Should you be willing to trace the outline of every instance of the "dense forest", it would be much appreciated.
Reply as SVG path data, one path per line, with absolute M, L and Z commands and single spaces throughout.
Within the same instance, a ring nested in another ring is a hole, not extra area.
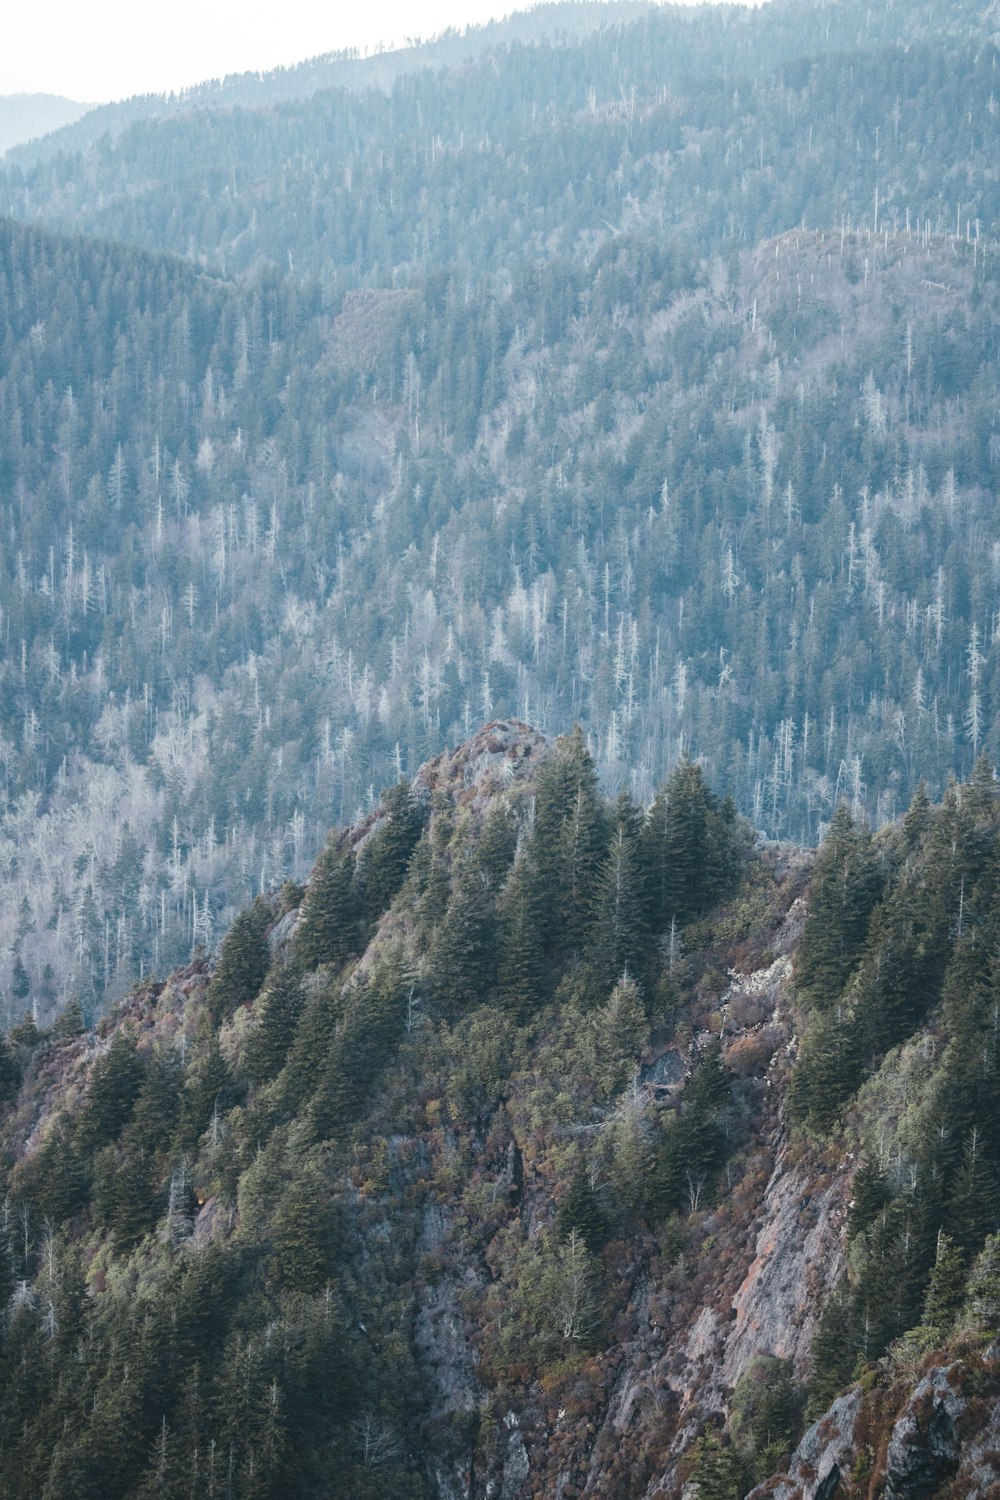
M 0 481 L 0 760 L 3 776 L 0 984 L 12 1020 L 29 993 L 40 1022 L 76 994 L 89 1020 L 135 980 L 214 946 L 245 899 L 306 873 L 329 825 L 371 804 L 375 789 L 499 713 L 557 730 L 578 719 L 605 787 L 646 799 L 684 752 L 768 835 L 815 844 L 843 796 L 876 827 L 903 812 L 921 776 L 936 793 L 986 750 L 996 759 L 997 371 L 994 41 L 980 6 L 788 5 L 746 9 L 543 9 L 498 30 L 370 59 L 345 58 L 122 107 L 51 137 L 52 151 L 11 155 L 1 177 Z
M 332 834 L 309 882 L 243 909 L 216 961 L 143 986 L 92 1035 L 73 1005 L 44 1033 L 26 1016 L 0 1050 L 6 1190 L 0 1232 L 5 1319 L 0 1337 L 0 1495 L 25 1496 L 483 1495 L 512 1468 L 505 1434 L 560 1406 L 564 1453 L 531 1449 L 536 1479 L 564 1462 L 600 1473 L 604 1495 L 641 1496 L 656 1475 L 693 1478 L 699 1495 L 737 1496 L 772 1472 L 802 1428 L 861 1369 L 874 1381 L 889 1349 L 895 1370 L 962 1330 L 995 1329 L 1000 1310 L 995 953 L 1000 795 L 985 758 L 935 806 L 919 791 L 905 819 L 875 836 L 842 805 L 814 866 L 754 847 L 748 827 L 687 759 L 645 810 L 624 794 L 606 801 L 579 730 L 551 747 L 525 725 L 500 723 L 390 790 L 363 824 Z M 851 1252 L 841 1285 L 830 1280 L 808 1364 L 766 1348 L 742 1363 L 725 1436 L 690 1440 L 708 1412 L 676 1352 L 696 1311 L 722 1307 L 741 1281 L 756 1201 L 780 1153 L 779 1098 L 785 1097 L 814 1196 L 831 1153 L 859 1152 L 848 1223 Z M 601 1422 L 621 1367 L 632 1362 L 628 1444 L 616 1446 Z M 643 1285 L 659 1310 L 643 1341 L 636 1305 Z M 811 881 L 805 925 L 793 918 L 806 877 Z

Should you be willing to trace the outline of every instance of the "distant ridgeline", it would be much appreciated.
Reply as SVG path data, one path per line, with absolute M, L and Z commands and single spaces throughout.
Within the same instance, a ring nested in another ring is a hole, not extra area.
M 514 1412 L 533 1483 L 548 1486 L 566 1462 L 616 1495 L 643 1495 L 656 1478 L 694 1472 L 706 1493 L 743 1494 L 789 1451 L 807 1410 L 818 1415 L 843 1385 L 893 1345 L 918 1357 L 1000 1314 L 997 949 L 1000 801 L 986 760 L 936 807 L 919 793 L 904 821 L 874 836 L 842 806 L 817 859 L 751 846 L 746 826 L 685 760 L 645 814 L 626 795 L 606 802 L 579 730 L 552 748 L 523 724 L 496 724 L 388 792 L 365 823 L 331 837 L 309 882 L 242 911 L 211 969 L 203 962 L 138 990 L 90 1036 L 74 1006 L 46 1034 L 25 1021 L 0 1048 L 0 1146 L 6 1179 L 0 1237 L 0 1492 L 4 1497 L 309 1496 L 444 1496 L 449 1475 L 477 1500 L 521 1462 L 507 1447 Z M 785 1170 L 800 1220 L 812 1195 L 837 1204 L 851 1195 L 846 1148 L 861 1154 L 849 1217 L 850 1267 L 837 1290 L 838 1229 L 828 1224 L 829 1258 L 796 1267 L 795 1226 L 785 1228 L 793 1328 L 819 1328 L 813 1357 L 793 1361 L 739 1345 L 729 1395 L 686 1367 L 680 1352 L 754 1283 L 746 1268 L 776 1179 Z M 612 1423 L 621 1378 L 635 1383 L 628 1439 L 594 1441 L 595 1424 Z M 722 1402 L 730 1413 L 729 1438 L 677 1455 Z M 529 1438 L 558 1406 L 566 1416 L 558 1449 Z M 783 1105 L 798 1131 L 793 1162 L 784 1151 Z M 797 899 L 811 874 L 804 930 Z
M 518 19 L 507 32 L 475 33 L 380 59 L 339 59 L 100 112 L 0 172 L 0 489 L 0 997 L 6 1025 L 30 1003 L 42 1025 L 74 994 L 91 1021 L 109 998 L 214 946 L 244 902 L 308 871 L 329 825 L 374 804 L 374 790 L 497 714 L 582 727 L 603 786 L 646 800 L 685 753 L 768 835 L 815 844 L 843 797 L 876 827 L 903 812 L 921 775 L 934 795 L 1000 745 L 997 672 L 1000 452 L 996 53 L 987 11 L 970 3 L 809 5 L 789 2 L 752 10 L 574 6 Z

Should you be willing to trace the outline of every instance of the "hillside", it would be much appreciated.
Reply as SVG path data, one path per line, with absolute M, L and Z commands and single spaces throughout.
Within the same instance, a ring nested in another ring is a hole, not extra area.
M 0 96 L 0 156 L 23 144 L 70 126 L 91 109 L 91 105 L 55 95 L 35 93 Z
M 768 836 L 815 845 L 844 796 L 877 827 L 902 814 L 922 776 L 935 796 L 1000 746 L 996 649 L 1000 574 L 995 46 L 990 10 L 977 4 L 784 3 L 758 7 L 552 6 L 398 54 L 336 59 L 113 109 L 54 154 L 11 158 L 0 177 L 0 303 L 0 524 L 0 858 L 0 1016 L 12 1023 L 27 995 L 43 1025 L 75 994 L 90 1021 L 149 969 L 164 971 L 219 940 L 246 899 L 308 871 L 329 825 L 366 812 L 380 786 L 497 716 L 582 725 L 603 785 L 647 799 L 686 751 Z
M 92 1033 L 71 1008 L 48 1035 L 25 1020 L 2 1050 L 5 1320 L 0 1337 L 0 1495 L 137 1496 L 328 1494 L 470 1497 L 574 1496 L 741 1495 L 757 1481 L 789 1500 L 838 1461 L 845 1496 L 861 1496 L 889 1469 L 891 1494 L 975 1474 L 956 1494 L 987 1494 L 993 1458 L 971 1435 L 997 1381 L 988 1335 L 996 1332 L 996 1052 L 991 1027 L 1000 800 L 987 764 L 936 808 L 918 796 L 904 821 L 875 838 L 842 807 L 818 856 L 751 842 L 746 827 L 686 761 L 647 811 L 603 799 L 579 732 L 552 745 L 522 722 L 496 722 L 393 788 L 365 821 L 332 836 L 305 890 L 290 885 L 243 911 L 217 957 L 142 986 Z M 800 1433 L 860 1373 L 862 1382 L 798 1448 L 788 1479 L 771 1478 Z M 940 1406 L 948 1440 L 926 1445 L 927 1420 Z

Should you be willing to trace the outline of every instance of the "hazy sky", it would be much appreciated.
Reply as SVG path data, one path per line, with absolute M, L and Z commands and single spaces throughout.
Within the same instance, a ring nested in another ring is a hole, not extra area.
M 403 41 L 409 36 L 427 37 L 451 25 L 460 27 L 528 7 L 524 0 L 433 0 L 368 0 L 364 3 L 319 3 L 315 0 L 283 0 L 277 4 L 247 4 L 245 0 L 170 0 L 165 6 L 144 6 L 133 0 L 20 0 L 6 9 L 0 53 L 0 93 L 47 92 L 97 102 L 143 92 L 178 89 L 220 75 L 293 63 L 327 51 Z

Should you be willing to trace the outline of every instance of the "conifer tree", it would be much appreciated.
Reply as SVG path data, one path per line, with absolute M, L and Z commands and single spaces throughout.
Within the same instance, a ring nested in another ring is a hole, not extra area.
M 590 933 L 597 896 L 601 864 L 607 846 L 607 822 L 595 768 L 579 725 L 571 735 L 558 740 L 555 752 L 542 766 L 536 780 L 535 815 L 528 855 L 536 877 L 542 941 L 546 952 L 558 960 L 583 951 Z
M 294 938 L 295 959 L 307 971 L 328 963 L 339 969 L 359 947 L 357 892 L 355 878 L 355 856 L 348 839 L 329 839 L 316 864 L 302 903 Z
M 642 896 L 643 886 L 637 839 L 630 831 L 627 819 L 619 817 L 616 821 L 609 849 L 601 873 L 596 901 L 593 926 L 588 945 L 588 961 L 597 990 L 606 992 L 628 969 L 634 974 L 642 971 L 648 932 Z
M 431 945 L 429 967 L 435 994 L 443 1016 L 454 1017 L 481 1002 L 492 986 L 496 969 L 496 920 L 493 901 L 485 886 L 482 876 L 471 857 L 466 856 L 461 862 L 451 899 Z
M 882 885 L 880 864 L 867 827 L 856 823 L 845 803 L 840 805 L 835 813 L 817 859 L 810 888 L 805 924 L 796 959 L 796 986 L 801 997 L 809 1005 L 828 1012 L 835 1007 L 863 951 L 872 912 Z
M 364 927 L 369 931 L 388 908 L 405 881 L 408 867 L 422 830 L 422 816 L 409 782 L 404 779 L 383 793 L 382 804 L 385 815 L 377 831 L 364 848 L 358 872 Z
M 501 1002 L 519 1017 L 526 1018 L 534 1013 L 545 999 L 546 983 L 543 944 L 544 919 L 540 876 L 526 854 L 518 859 L 502 893 L 499 904 L 500 934 L 500 954 L 498 968 L 498 992 Z
M 936 1255 L 925 1297 L 923 1312 L 923 1323 L 944 1333 L 951 1328 L 962 1306 L 966 1277 L 965 1269 L 960 1251 L 948 1235 L 940 1232 L 938 1236 Z
M 258 1016 L 257 1024 L 247 1037 L 241 1060 L 243 1072 L 252 1083 L 261 1084 L 278 1075 L 294 1042 L 297 1028 L 305 1007 L 301 976 L 294 962 L 276 963 L 271 970 L 257 1005 Z
M 591 1253 L 598 1253 L 607 1239 L 610 1227 L 610 1221 L 594 1190 L 590 1175 L 585 1164 L 580 1164 L 557 1211 L 556 1220 L 556 1230 L 559 1241 L 565 1243 L 573 1231 L 577 1232 Z
M 240 1005 L 249 1004 L 255 999 L 266 976 L 269 962 L 266 929 L 269 918 L 268 907 L 259 897 L 250 907 L 241 911 L 234 921 L 221 946 L 218 962 L 209 985 L 206 999 L 209 1010 L 216 1024 L 233 1013 Z
M 137 1043 L 134 1033 L 120 1028 L 113 1036 L 109 1049 L 94 1065 L 87 1101 L 81 1113 L 77 1129 L 77 1138 L 82 1148 L 94 1148 L 116 1139 L 130 1118 L 144 1081 L 144 1065 L 137 1053 Z
M 976 1326 L 991 1332 L 1000 1330 L 1000 1233 L 988 1235 L 982 1249 L 974 1262 L 969 1276 L 965 1306 L 968 1318 Z

